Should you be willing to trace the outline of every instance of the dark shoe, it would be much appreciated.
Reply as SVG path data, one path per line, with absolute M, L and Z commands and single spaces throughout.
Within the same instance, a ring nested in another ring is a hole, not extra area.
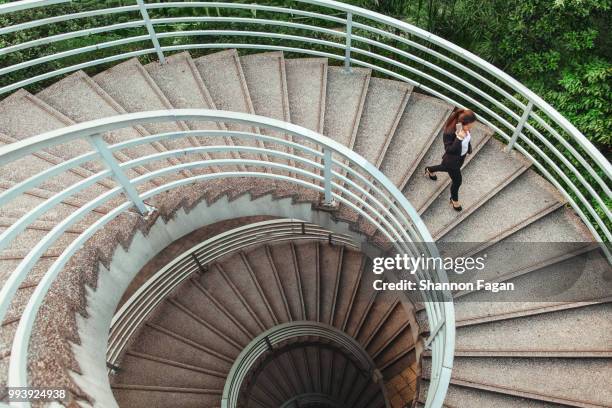
M 429 177 L 431 180 L 435 181 L 437 180 L 437 176 L 434 174 L 430 172 L 429 167 L 426 167 L 425 171 L 425 175 Z
M 452 197 L 450 200 L 450 203 L 453 209 L 458 212 L 463 210 L 461 205 L 455 205 L 456 202 L 452 200 Z

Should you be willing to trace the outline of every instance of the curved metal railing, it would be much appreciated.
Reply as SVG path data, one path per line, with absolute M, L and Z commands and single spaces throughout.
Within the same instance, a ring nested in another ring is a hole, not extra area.
M 225 256 L 255 245 L 274 242 L 306 240 L 319 240 L 359 249 L 350 236 L 342 234 L 338 234 L 314 224 L 295 219 L 273 219 L 245 225 L 227 231 L 210 238 L 180 254 L 151 277 L 125 302 L 113 317 L 111 325 L 107 350 L 107 361 L 112 366 L 118 366 L 118 360 L 128 341 L 148 316 L 172 291 L 193 274 L 204 273 L 204 267 Z
M 381 386 L 381 391 L 385 397 L 385 407 L 391 407 L 386 397 L 385 386 L 383 382 L 379 380 L 375 364 L 369 355 L 356 340 L 334 327 L 323 323 L 310 321 L 296 321 L 278 325 L 260 334 L 245 347 L 233 364 L 227 377 L 223 391 L 221 403 L 221 408 L 228 408 L 238 406 L 240 392 L 245 379 L 255 364 L 275 346 L 296 338 L 305 337 L 316 338 L 328 341 L 339 347 L 358 364 L 360 370 L 367 372 L 369 377 L 376 381 Z
M 63 74 L 128 58 L 153 54 L 163 63 L 166 54 L 174 51 L 231 48 L 254 50 L 279 50 L 295 54 L 320 56 L 344 63 L 348 70 L 353 65 L 369 68 L 379 73 L 411 84 L 417 88 L 457 106 L 469 106 L 477 112 L 481 121 L 495 131 L 499 137 L 531 160 L 535 166 L 565 197 L 599 242 L 612 242 L 612 214 L 610 210 L 612 167 L 607 159 L 563 116 L 533 92 L 507 74 L 475 55 L 433 34 L 407 23 L 361 8 L 330 0 L 297 0 L 289 7 L 229 2 L 196 1 L 147 3 L 138 0 L 132 5 L 104 8 L 99 4 L 72 2 L 70 8 L 60 8 L 70 0 L 27 0 L 0 5 L 0 15 L 16 16 L 16 23 L 0 28 L 9 45 L 0 50 L 0 58 L 46 46 L 51 50 L 39 57 L 6 64 L 0 70 L 0 94 Z M 15 32 L 96 19 L 93 27 L 68 31 L 23 42 Z M 21 11 L 47 6 L 51 17 L 31 20 Z M 87 46 L 73 47 L 71 41 L 103 34 L 112 36 L 112 40 L 90 41 Z M 601 247 L 612 263 L 612 256 L 607 245 Z M 91 52 L 104 53 L 102 57 L 92 57 Z M 24 70 L 36 70 L 33 74 L 23 75 Z M 12 79 L 14 72 L 23 74 Z
M 70 258 L 92 235 L 118 216 L 133 207 L 144 216 L 153 210 L 149 205 L 157 195 L 174 188 L 197 182 L 205 183 L 216 179 L 259 178 L 293 184 L 301 188 L 319 192 L 327 205 L 342 204 L 374 226 L 384 239 L 388 240 L 398 252 L 412 256 L 438 257 L 439 253 L 427 229 L 415 210 L 401 193 L 378 169 L 356 153 L 331 139 L 299 126 L 269 118 L 244 113 L 193 109 L 133 113 L 86 122 L 38 135 L 0 148 L 0 167 L 47 148 L 80 141 L 87 141 L 93 149 L 45 170 L 0 193 L 0 206 L 17 199 L 24 193 L 55 176 L 85 165 L 93 174 L 69 186 L 30 210 L 0 235 L 0 250 L 6 248 L 28 227 L 65 200 L 73 198 L 93 185 L 105 181 L 106 189 L 56 224 L 24 257 L 0 290 L 0 321 L 4 319 L 15 293 L 44 253 L 67 231 L 90 216 L 97 216 L 63 251 L 49 268 L 36 287 L 23 311 L 11 348 L 8 383 L 12 387 L 28 386 L 27 362 L 29 341 L 37 313 L 49 288 Z M 450 380 L 454 346 L 454 309 L 448 293 L 423 292 L 423 299 L 432 331 L 432 401 L 428 406 L 440 407 Z M 288 135 L 289 139 L 241 131 L 212 130 L 178 131 L 141 137 L 108 146 L 101 135 L 131 126 L 163 121 L 219 122 L 240 124 Z M 198 137 L 240 139 L 249 143 L 241 145 L 206 145 L 159 152 L 119 163 L 112 154 L 155 142 Z M 419 270 L 416 278 L 447 283 L 445 270 Z M 129 172 L 133 168 L 171 158 L 182 158 L 140 175 Z M 238 153 L 246 158 L 201 158 L 220 153 Z M 94 210 L 102 206 L 106 212 L 94 214 Z M 151 180 L 159 180 L 157 186 Z

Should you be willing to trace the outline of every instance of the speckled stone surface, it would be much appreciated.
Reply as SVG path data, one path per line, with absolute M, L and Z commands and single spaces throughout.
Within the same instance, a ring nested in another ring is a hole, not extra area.
M 323 133 L 323 128 L 326 100 L 327 75 L 328 63 L 327 59 L 313 58 L 302 58 L 300 59 L 289 59 L 285 60 L 289 104 L 290 108 L 292 123 L 299 125 L 319 133 Z M 312 160 L 321 161 L 311 155 L 301 152 L 296 152 L 297 155 Z M 307 146 L 313 148 L 317 146 L 313 143 L 305 140 L 301 141 L 295 138 L 295 140 Z M 306 168 L 305 164 L 297 163 L 298 168 Z
M 44 101 L 72 120 L 78 123 L 128 113 L 94 81 L 82 71 L 78 71 L 38 93 L 37 97 Z M 125 149 L 115 153 L 117 160 L 121 162 L 148 155 L 152 155 L 167 150 L 159 141 L 151 144 L 143 144 L 133 148 Z M 136 126 L 116 130 L 105 134 L 104 139 L 109 145 L 150 135 L 142 126 Z M 178 163 L 178 160 L 153 162 L 144 166 L 135 168 L 135 172 L 127 173 L 130 178 L 136 175 L 159 169 L 167 166 L 171 163 Z M 155 184 L 160 184 L 164 181 L 176 180 L 177 178 L 170 175 L 156 181 L 154 179 Z M 150 184 L 147 188 L 153 188 Z
M 610 283 L 612 272 L 604 257 L 597 250 L 575 257 L 519 276 L 506 281 L 514 284 L 514 291 L 500 292 L 495 294 L 479 291 L 469 293 L 455 299 L 456 319 L 459 325 L 505 319 L 558 309 L 567 309 L 582 305 L 580 302 L 596 302 L 610 298 L 612 291 Z
M 554 408 L 560 406 L 557 404 L 549 403 L 511 396 L 452 384 L 449 387 L 445 402 L 448 406 L 457 407 L 484 407 L 488 406 L 500 408 L 514 408 L 518 407 L 527 408 Z M 422 389 L 420 395 L 420 400 L 424 403 L 429 386 L 429 380 L 423 380 Z M 417 407 L 424 407 L 424 404 L 418 404 Z
M 46 159 L 51 155 L 44 152 L 40 152 L 35 154 L 29 155 L 7 164 L 3 165 L 1 177 L 4 182 L 17 183 L 48 169 L 55 163 Z M 41 183 L 38 187 L 44 189 L 54 192 L 59 192 L 67 185 L 71 185 L 81 180 L 81 177 L 71 172 L 65 172 Z M 9 136 L 0 133 L 0 145 L 5 145 L 19 141 Z M 60 162 L 59 157 L 56 162 Z
M 444 153 L 444 147 L 441 133 L 436 138 L 410 178 L 402 191 L 414 207 L 421 213 L 426 209 L 427 205 L 437 197 L 450 183 L 450 179 L 447 174 L 443 173 L 439 174 L 437 181 L 433 181 L 424 176 L 425 167 L 440 164 Z M 479 123 L 471 129 L 472 140 L 471 141 L 473 153 L 467 156 L 463 166 L 464 170 L 476 156 L 480 148 L 482 148 L 491 135 L 490 131 Z
M 462 326 L 457 329 L 456 352 L 481 353 L 485 355 L 489 353 L 493 354 L 507 352 L 527 355 L 534 353 L 575 356 L 605 354 L 610 357 L 612 353 L 610 349 L 610 333 L 612 333 L 612 305 L 610 303 L 560 311 L 509 320 L 505 320 L 471 326 Z M 584 335 L 587 326 L 589 335 Z
M 74 122 L 26 91 L 19 90 L 0 102 L 0 132 L 15 139 L 22 140 L 29 137 L 74 124 Z M 63 161 L 92 150 L 90 146 L 83 141 L 73 141 L 45 149 L 49 154 L 47 158 L 54 159 L 53 164 L 58 164 Z M 76 168 L 72 171 L 84 178 L 92 175 L 92 171 L 96 172 L 104 169 L 99 163 L 90 162 Z M 91 198 L 102 193 L 107 188 L 115 184 L 109 181 L 104 181 L 94 186 L 90 195 L 84 192 L 80 195 Z
M 136 112 L 154 110 L 172 109 L 172 105 L 165 96 L 138 60 L 134 58 L 114 66 L 107 70 L 93 77 L 94 81 L 128 112 Z M 143 124 L 143 126 L 149 133 L 154 134 L 179 131 L 189 129 L 184 122 L 171 122 L 165 121 Z M 199 146 L 197 140 L 190 138 L 179 138 L 171 140 L 165 140 L 160 142 L 169 150 Z M 186 162 L 205 159 L 200 155 L 192 155 L 178 158 L 182 162 Z
M 215 105 L 209 92 L 201 78 L 199 73 L 188 52 L 184 52 L 166 57 L 166 64 L 162 65 L 157 62 L 150 63 L 144 67 L 175 109 L 216 109 Z M 224 124 L 217 122 L 187 121 L 187 126 L 193 130 L 225 130 Z M 227 140 L 219 137 L 196 137 L 200 145 L 219 145 L 232 144 L 231 138 Z M 229 154 L 217 153 L 209 156 L 216 158 L 222 158 L 229 157 Z
M 327 84 L 327 89 L 325 107 L 324 127 L 323 134 L 350 148 L 353 146 L 357 132 L 367 92 L 370 79 L 371 71 L 366 69 L 357 68 L 353 68 L 351 73 L 346 72 L 342 67 L 328 67 Z
M 570 257 L 584 249 L 592 247 L 593 239 L 586 227 L 570 209 L 562 207 L 528 225 L 519 231 L 479 252 L 476 256 L 487 255 L 486 268 L 477 274 L 477 279 L 498 280 L 516 276 L 542 266 L 549 262 L 555 262 L 566 257 Z M 445 256 L 462 256 L 464 244 L 457 247 L 443 245 L 440 249 Z M 463 279 L 463 278 L 450 273 L 449 280 Z
M 450 186 L 445 189 L 427 208 L 422 214 L 422 218 L 434 238 L 442 235 L 460 222 L 511 182 L 529 167 L 530 163 L 520 156 L 506 153 L 503 149 L 505 145 L 494 139 L 490 139 L 462 172 L 463 183 L 459 191 L 459 197 L 463 210 L 458 214 L 451 207 L 449 202 L 450 194 Z M 440 174 L 439 178 L 448 176 Z
M 381 162 L 394 134 L 412 91 L 412 86 L 401 82 L 384 79 L 372 78 L 370 81 L 353 149 L 371 163 L 378 167 Z
M 553 397 L 559 402 L 581 403 L 585 406 L 610 406 L 612 402 L 612 393 L 607 385 L 612 373 L 612 366 L 605 359 L 547 359 L 525 358 L 502 358 L 498 359 L 482 358 L 456 357 L 454 361 L 452 380 L 472 383 L 477 386 L 489 387 L 510 393 L 538 396 L 543 399 Z
M 196 59 L 194 61 L 200 75 L 211 95 L 217 109 L 231 111 L 250 113 L 255 113 L 238 54 L 236 50 L 227 50 L 207 55 Z M 257 132 L 257 128 L 234 124 L 226 124 L 230 130 L 236 130 L 252 132 Z M 254 143 L 240 139 L 234 139 L 234 143 L 239 146 L 254 146 Z M 240 156 L 247 157 L 245 154 Z
M 490 200 L 455 228 L 441 238 L 442 242 L 464 242 L 481 243 L 504 237 L 522 226 L 534 221 L 559 206 L 562 199 L 560 194 L 556 192 L 550 184 L 531 170 L 527 170 Z
M 413 91 L 385 155 L 380 168 L 383 172 L 401 191 L 418 164 L 438 135 L 441 129 L 452 110 L 452 106 L 438 99 L 418 93 Z

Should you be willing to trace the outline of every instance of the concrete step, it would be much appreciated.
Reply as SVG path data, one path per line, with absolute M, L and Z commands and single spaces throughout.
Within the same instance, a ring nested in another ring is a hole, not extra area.
M 145 69 L 174 108 L 179 109 L 216 109 L 214 102 L 196 67 L 194 62 L 188 52 L 183 52 L 166 57 L 166 65 L 153 62 L 146 65 Z M 226 130 L 225 124 L 219 122 L 187 121 L 187 126 L 193 130 Z M 211 137 L 201 137 L 195 138 L 201 146 L 233 144 L 231 138 Z M 211 156 L 217 158 L 229 157 L 229 154 L 217 153 Z
M 442 253 L 446 256 L 482 256 L 486 255 L 486 267 L 469 280 L 482 279 L 492 282 L 497 282 L 509 279 L 570 258 L 594 247 L 590 233 L 584 224 L 569 208 L 561 207 L 530 224 L 513 234 L 476 254 L 467 253 L 463 251 L 465 245 L 448 245 L 441 248 Z M 464 275 L 449 274 L 449 281 L 465 281 L 468 277 Z M 463 295 L 462 291 L 456 295 Z
M 234 271 L 226 270 L 220 263 L 216 263 L 210 267 L 209 272 L 202 275 L 201 282 L 204 287 L 221 303 L 222 303 L 241 325 L 247 329 L 251 338 L 254 337 L 265 330 L 265 326 L 259 317 L 255 313 L 253 309 L 247 302 L 246 298 L 239 292 L 235 282 Z
M 381 165 L 381 171 L 401 190 L 403 189 L 432 143 L 441 136 L 440 132 L 445 122 L 452 111 L 452 106 L 436 98 L 412 92 L 410 98 L 390 143 Z
M 187 303 L 176 299 L 170 298 L 161 306 L 159 311 L 156 315 L 150 322 L 171 331 L 176 334 L 194 341 L 205 347 L 230 358 L 234 359 L 239 353 L 248 343 L 241 342 L 227 335 L 224 331 L 224 327 L 216 327 L 204 317 L 200 316 L 193 311 Z
M 346 332 L 353 337 L 356 337 L 367 316 L 369 310 L 375 302 L 377 297 L 382 292 L 373 290 L 373 281 L 378 277 L 372 273 L 367 272 L 362 275 L 351 309 L 351 312 L 346 325 Z M 368 263 L 365 268 L 365 271 L 371 271 L 371 264 Z
M 33 189 L 23 194 L 4 204 L 0 209 L 0 226 L 8 227 L 24 216 L 30 211 L 41 204 L 54 195 L 54 193 L 47 190 Z M 58 223 L 70 215 L 85 203 L 71 200 L 67 202 L 61 202 L 40 215 L 30 226 L 32 228 L 49 230 Z M 89 214 L 72 226 L 69 230 L 81 231 L 105 212 L 97 211 Z M 0 191 L 4 191 L 4 186 L 13 186 L 13 183 L 2 183 L 0 186 Z
M 410 339 L 410 323 L 408 313 L 405 308 L 401 303 L 397 303 L 388 314 L 385 319 L 369 337 L 368 335 L 366 349 L 371 356 L 375 357 L 383 352 L 383 350 L 391 344 L 398 336 L 407 335 Z
M 20 233 L 7 247 L 0 252 L 0 260 L 10 260 L 23 259 L 31 250 L 36 244 L 48 234 L 48 230 L 42 230 L 30 228 Z M 44 252 L 43 256 L 47 257 L 54 256 L 59 256 L 63 251 L 72 241 L 78 237 L 79 231 L 70 232 L 66 231 Z M 4 227 L 0 227 L 0 234 L 8 228 Z
M 166 387 L 189 388 L 223 389 L 226 373 L 203 369 L 199 367 L 190 365 L 177 363 L 171 360 L 160 359 L 143 353 L 127 352 L 122 361 L 121 368 L 114 378 L 114 382 L 120 384 L 140 385 Z
M 25 90 L 20 90 L 11 95 L 0 102 L 0 132 L 17 140 L 21 140 L 53 130 L 75 124 L 71 120 Z M 73 141 L 56 146 L 52 146 L 44 150 L 46 152 L 45 159 L 52 160 L 51 164 L 55 165 L 79 155 L 93 150 L 91 146 L 83 141 Z M 81 192 L 78 197 L 89 200 L 100 195 L 109 188 L 115 185 L 113 181 L 104 180 Z M 82 179 L 90 176 L 95 172 L 105 169 L 99 162 L 89 162 L 70 171 Z M 72 179 L 62 179 L 61 182 L 68 182 Z
M 307 363 L 305 352 L 306 348 L 302 347 L 300 348 L 294 348 L 288 351 L 289 355 L 295 366 L 295 372 L 300 382 L 301 386 L 307 393 L 314 392 L 314 388 L 313 379 Z
M 457 329 L 457 334 L 455 354 L 459 356 L 544 357 L 572 357 L 576 358 L 595 357 L 612 357 L 612 347 L 609 336 L 612 331 L 612 304 L 607 303 L 519 318 L 474 325 L 462 326 Z
M 286 122 L 291 122 L 287 83 L 287 77 L 285 69 L 285 60 L 282 52 L 268 52 L 241 56 L 240 61 L 255 114 L 276 119 Z M 290 141 L 290 136 L 267 129 L 261 129 L 264 134 Z M 290 152 L 288 147 L 266 143 L 266 147 L 285 152 Z M 286 160 L 273 160 L 286 163 Z
M 522 398 L 474 388 L 466 387 L 454 384 L 450 384 L 444 403 L 444 407 L 453 408 L 487 407 L 508 408 L 524 407 L 525 408 L 550 408 L 559 407 L 558 404 L 549 403 Z M 420 403 L 417 403 L 417 407 L 424 407 L 425 399 L 430 385 L 429 381 L 424 379 L 421 383 Z
M 81 70 L 40 91 L 36 96 L 77 123 L 94 120 L 126 113 L 105 91 L 86 74 Z M 118 162 L 123 162 L 164 151 L 160 143 L 144 144 L 137 147 L 115 152 L 114 155 Z M 135 139 L 149 135 L 144 128 L 139 126 L 120 129 L 102 135 L 106 143 L 113 144 Z M 136 167 L 127 173 L 130 178 L 167 166 L 169 162 L 165 160 L 153 162 L 149 165 Z M 155 184 L 161 184 L 162 180 L 158 179 Z M 148 188 L 155 187 L 149 183 Z
M 288 98 L 292 123 L 296 124 L 319 133 L 323 133 L 326 99 L 328 60 L 323 58 L 302 58 L 298 59 L 285 59 L 285 66 L 287 82 Z M 298 152 L 297 155 L 311 160 L 315 160 L 313 156 Z M 297 141 L 309 147 L 314 148 L 316 144 L 306 141 Z M 303 168 L 302 164 L 298 164 L 298 167 Z
M 473 248 L 483 247 L 483 243 L 491 243 L 496 242 L 515 232 L 561 206 L 564 201 L 559 193 L 545 180 L 531 170 L 527 170 L 497 194 L 484 205 L 474 212 L 459 225 L 443 236 L 439 238 L 439 242 L 451 243 L 462 242 L 474 243 Z
M 342 67 L 330 67 L 328 68 L 327 83 L 327 88 L 325 104 L 324 129 L 323 134 L 352 149 L 357 133 L 363 109 L 370 80 L 371 71 L 367 69 L 353 68 L 351 73 L 346 72 Z
M 192 339 L 186 338 L 156 325 L 146 324 L 141 328 L 139 333 L 130 347 L 130 351 L 143 353 L 167 360 L 176 361 L 174 362 L 190 365 L 217 372 L 229 372 L 230 368 L 233 363 L 232 359 L 213 350 L 208 349 Z M 118 365 L 121 367 L 121 360 Z
M 612 405 L 612 391 L 606 386 L 612 373 L 612 367 L 607 359 L 543 358 L 515 358 L 455 357 L 451 383 L 457 385 L 545 402 L 580 407 L 604 407 Z M 424 374 L 427 378 L 430 368 L 430 359 L 424 359 Z
M 288 304 L 291 317 L 293 321 L 305 320 L 305 309 L 301 284 L 301 280 L 299 274 L 295 250 L 292 244 L 277 244 L 270 246 L 270 253 L 275 267 L 278 272 L 280 281 Z
M 187 388 L 177 387 L 164 387 L 133 385 L 118 384 L 112 385 L 113 393 L 120 407 L 125 407 L 146 408 L 158 406 L 178 406 L 187 408 L 207 406 L 214 407 L 220 404 L 222 389 Z
M 57 258 L 55 257 L 43 257 L 34 266 L 26 278 L 19 287 L 24 288 L 32 287 L 38 284 L 38 283 L 42 277 Z M 0 287 L 3 286 L 10 275 L 17 267 L 22 260 L 23 259 L 7 259 L 0 262 Z
M 338 290 L 338 294 L 335 306 L 335 310 L 333 323 L 334 327 L 344 331 L 351 313 L 352 308 L 362 275 L 368 273 L 365 269 L 365 259 L 362 253 L 345 249 L 343 256 Z
M 183 304 L 187 304 L 194 313 L 200 317 L 232 339 L 241 344 L 247 344 L 251 339 L 251 334 L 245 326 L 241 324 L 226 306 L 223 301 L 223 299 L 219 299 L 215 291 L 210 291 L 203 286 L 201 282 L 202 276 L 198 277 L 193 277 L 190 282 L 181 286 L 176 293 L 176 298 L 180 300 Z
M 608 262 L 599 251 L 592 251 L 522 275 L 507 281 L 514 284 L 514 290 L 510 291 L 494 293 L 478 291 L 461 296 L 455 299 L 455 309 L 457 325 L 475 324 L 497 320 L 503 320 L 523 316 L 544 313 L 549 311 L 569 309 L 584 305 L 584 302 L 597 302 L 612 298 L 612 289 L 609 284 L 610 270 Z
M 340 277 L 344 250 L 343 247 L 336 247 L 325 245 L 320 245 L 319 251 L 320 273 L 320 302 L 321 308 L 320 321 L 327 324 L 332 324 L 334 319 L 336 302 L 339 289 Z
M 442 160 L 444 149 L 441 133 L 433 142 L 402 191 L 414 207 L 421 213 L 426 209 L 427 205 L 439 195 L 450 182 L 449 178 L 441 174 L 435 182 L 424 176 L 425 167 L 439 164 Z M 478 151 L 482 148 L 491 136 L 492 132 L 480 123 L 476 123 L 471 132 L 472 153 L 466 157 L 464 164 L 464 168 L 478 155 Z
M 494 139 L 490 139 L 486 144 L 462 172 L 463 183 L 459 192 L 460 201 L 464 209 L 459 214 L 451 208 L 449 201 L 450 193 L 450 186 L 444 189 L 427 207 L 423 212 L 422 217 L 434 240 L 449 231 L 494 196 L 528 168 L 531 164 L 527 160 L 517 155 L 509 154 L 504 151 L 505 145 Z M 437 178 L 448 178 L 447 173 L 440 173 Z
M 352 149 L 375 166 L 379 167 L 395 132 L 398 124 L 403 114 L 412 90 L 412 86 L 401 82 L 376 78 L 372 78 L 370 81 L 354 145 Z
M 320 286 L 319 265 L 319 245 L 315 242 L 307 242 L 295 245 L 296 257 L 299 270 L 305 307 L 305 316 L 307 320 L 319 321 L 320 310 L 319 299 Z
M 235 50 L 226 50 L 204 56 L 194 60 L 196 66 L 208 90 L 217 109 L 254 114 L 255 112 L 237 51 Z M 232 130 L 252 132 L 258 133 L 259 131 L 256 127 L 234 124 L 226 124 L 228 129 Z M 263 147 L 263 143 L 257 143 L 241 139 L 235 139 L 234 144 L 240 146 L 256 146 Z M 242 154 L 241 157 L 255 157 L 255 156 Z
M 22 158 L 7 164 L 3 166 L 3 171 L 0 177 L 4 183 L 10 183 L 10 187 L 42 172 L 61 162 L 61 159 L 50 154 L 44 151 L 41 151 L 34 154 L 28 155 Z M 70 171 L 68 171 L 48 179 L 38 185 L 38 189 L 42 189 L 51 192 L 60 192 L 68 186 L 72 185 L 82 180 L 82 177 Z M 18 139 L 0 133 L 0 146 L 6 145 L 17 142 Z
M 260 247 L 248 252 L 248 259 L 254 274 L 259 282 L 262 282 L 263 293 L 269 304 L 274 315 L 274 321 L 279 323 L 290 321 L 290 317 L 288 301 L 286 297 L 277 271 L 273 263 L 270 252 L 264 247 Z
M 128 113 L 145 111 L 172 109 L 173 107 L 162 91 L 137 59 L 133 58 L 110 68 L 94 76 L 93 80 Z M 165 121 L 163 122 L 147 123 L 142 126 L 151 134 L 156 134 L 189 130 L 184 122 L 175 122 Z M 171 140 L 160 141 L 169 150 L 181 149 L 198 146 L 198 141 L 193 138 L 180 138 Z M 186 163 L 192 161 L 206 159 L 200 155 L 191 155 L 178 158 L 180 162 Z M 187 177 L 193 175 L 196 171 L 185 170 L 181 173 Z
M 225 257 L 221 262 L 224 270 L 231 271 L 232 281 L 256 315 L 267 329 L 276 325 L 271 307 L 267 299 L 264 295 L 262 286 L 263 282 L 258 281 L 252 268 L 249 263 L 248 257 L 244 254 Z

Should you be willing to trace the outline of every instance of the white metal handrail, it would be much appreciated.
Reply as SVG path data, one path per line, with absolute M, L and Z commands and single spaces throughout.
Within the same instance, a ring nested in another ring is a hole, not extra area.
M 77 124 L 0 147 L 0 166 L 53 146 L 81 139 L 90 141 L 93 151 L 52 167 L 12 187 L 0 195 L 0 206 L 51 177 L 89 161 L 102 162 L 109 170 L 102 170 L 66 188 L 31 210 L 0 235 L 0 248 L 5 248 L 23 231 L 47 211 L 96 182 L 112 176 L 118 184 L 82 206 L 60 222 L 30 250 L 0 290 L 0 320 L 4 318 L 15 293 L 31 269 L 45 252 L 68 229 L 100 205 L 111 206 L 110 210 L 94 222 L 69 245 L 48 270 L 36 288 L 24 310 L 13 341 L 9 369 L 9 386 L 28 386 L 27 361 L 29 340 L 38 310 L 50 286 L 71 256 L 98 230 L 122 213 L 134 207 L 143 215 L 152 210 L 145 202 L 166 190 L 198 181 L 204 182 L 219 178 L 254 177 L 280 180 L 322 193 L 328 205 L 339 202 L 368 220 L 394 245 L 397 251 L 415 256 L 439 256 L 436 246 L 418 214 L 396 187 L 374 166 L 345 146 L 305 128 L 269 118 L 241 113 L 209 110 L 185 109 L 133 113 Z M 441 293 L 424 293 L 424 302 L 432 327 L 441 327 L 432 340 L 434 383 L 441 389 L 448 385 L 454 349 L 454 316 L 452 302 L 446 302 Z M 122 128 L 162 121 L 191 121 L 237 123 L 275 131 L 292 137 L 293 141 L 255 133 L 227 131 L 186 131 L 153 135 L 108 146 L 100 135 Z M 243 146 L 204 146 L 162 152 L 120 163 L 113 158 L 114 152 L 141 144 L 187 137 L 198 135 L 245 138 L 257 145 L 273 141 L 274 148 Z M 128 179 L 125 172 L 130 168 L 168 157 L 195 157 L 197 160 L 171 165 Z M 168 182 L 139 193 L 136 187 L 144 187 L 147 181 L 187 169 L 209 169 L 210 172 Z M 259 159 L 217 159 L 199 160 L 199 152 L 236 152 L 249 153 Z M 442 282 L 448 281 L 444 270 L 418 271 L 418 278 Z M 123 193 L 128 201 L 109 202 Z M 252 168 L 240 170 L 240 164 Z M 291 152 L 283 151 L 288 146 Z
M 612 241 L 610 230 L 612 215 L 604 199 L 611 196 L 610 183 L 612 168 L 609 162 L 571 123 L 533 92 L 502 71 L 473 54 L 433 34 L 407 23 L 367 10 L 332 0 L 296 0 L 295 7 L 281 7 L 256 4 L 199 1 L 147 3 L 138 0 L 135 5 L 83 11 L 26 22 L 0 28 L 0 35 L 35 27 L 83 18 L 140 11 L 142 19 L 51 36 L 0 49 L 0 55 L 67 39 L 137 27 L 146 27 L 147 34 L 65 51 L 1 68 L 0 72 L 7 73 L 103 48 L 108 48 L 150 40 L 153 47 L 123 53 L 60 68 L 0 87 L 0 94 L 32 83 L 77 70 L 127 58 L 156 53 L 162 63 L 165 53 L 183 50 L 220 48 L 237 48 L 287 51 L 330 58 L 344 63 L 347 68 L 356 65 L 366 67 L 413 85 L 456 106 L 469 105 L 477 111 L 482 122 L 492 128 L 508 145 L 509 149 L 515 148 L 532 161 L 537 169 L 563 194 L 599 241 Z M 303 35 L 281 34 L 268 31 L 236 30 L 168 30 L 167 24 L 241 23 L 249 26 L 282 27 L 295 30 Z M 215 9 L 253 12 L 252 19 L 241 16 L 197 16 L 162 18 L 149 18 L 149 12 L 176 8 Z M 207 38 L 222 36 L 234 38 L 258 38 L 263 43 L 228 42 L 224 43 L 212 42 L 163 46 L 160 41 L 184 36 Z M 0 5 L 0 15 L 14 12 L 66 2 L 70 0 L 26 0 Z M 344 30 L 290 21 L 295 16 L 327 24 L 345 26 Z M 264 44 L 267 39 L 278 40 L 282 39 L 305 44 L 305 48 Z M 273 14 L 275 18 L 260 18 L 256 13 Z M 604 253 L 612 260 L 608 247 L 603 245 Z M 316 10 L 302 10 L 302 6 L 315 6 Z M 163 31 L 157 32 L 155 26 L 165 26 Z M 369 60 L 358 60 L 355 55 L 363 56 Z M 391 41 L 402 46 L 390 45 L 384 41 Z M 371 49 L 359 48 L 362 43 Z M 594 205 L 600 209 L 604 216 L 598 213 Z M 392 56 L 383 55 L 379 50 L 386 52 Z M 401 62 L 408 59 L 413 65 Z
M 117 367 L 120 356 L 127 342 L 148 316 L 166 297 L 170 293 L 183 282 L 195 273 L 203 273 L 202 268 L 229 254 L 235 253 L 253 245 L 286 241 L 311 240 L 320 240 L 357 249 L 359 248 L 348 235 L 334 233 L 322 227 L 296 219 L 273 219 L 245 225 L 227 231 L 210 238 L 180 254 L 151 277 L 126 301 L 113 317 L 111 325 L 107 351 L 107 361 L 113 366 Z

